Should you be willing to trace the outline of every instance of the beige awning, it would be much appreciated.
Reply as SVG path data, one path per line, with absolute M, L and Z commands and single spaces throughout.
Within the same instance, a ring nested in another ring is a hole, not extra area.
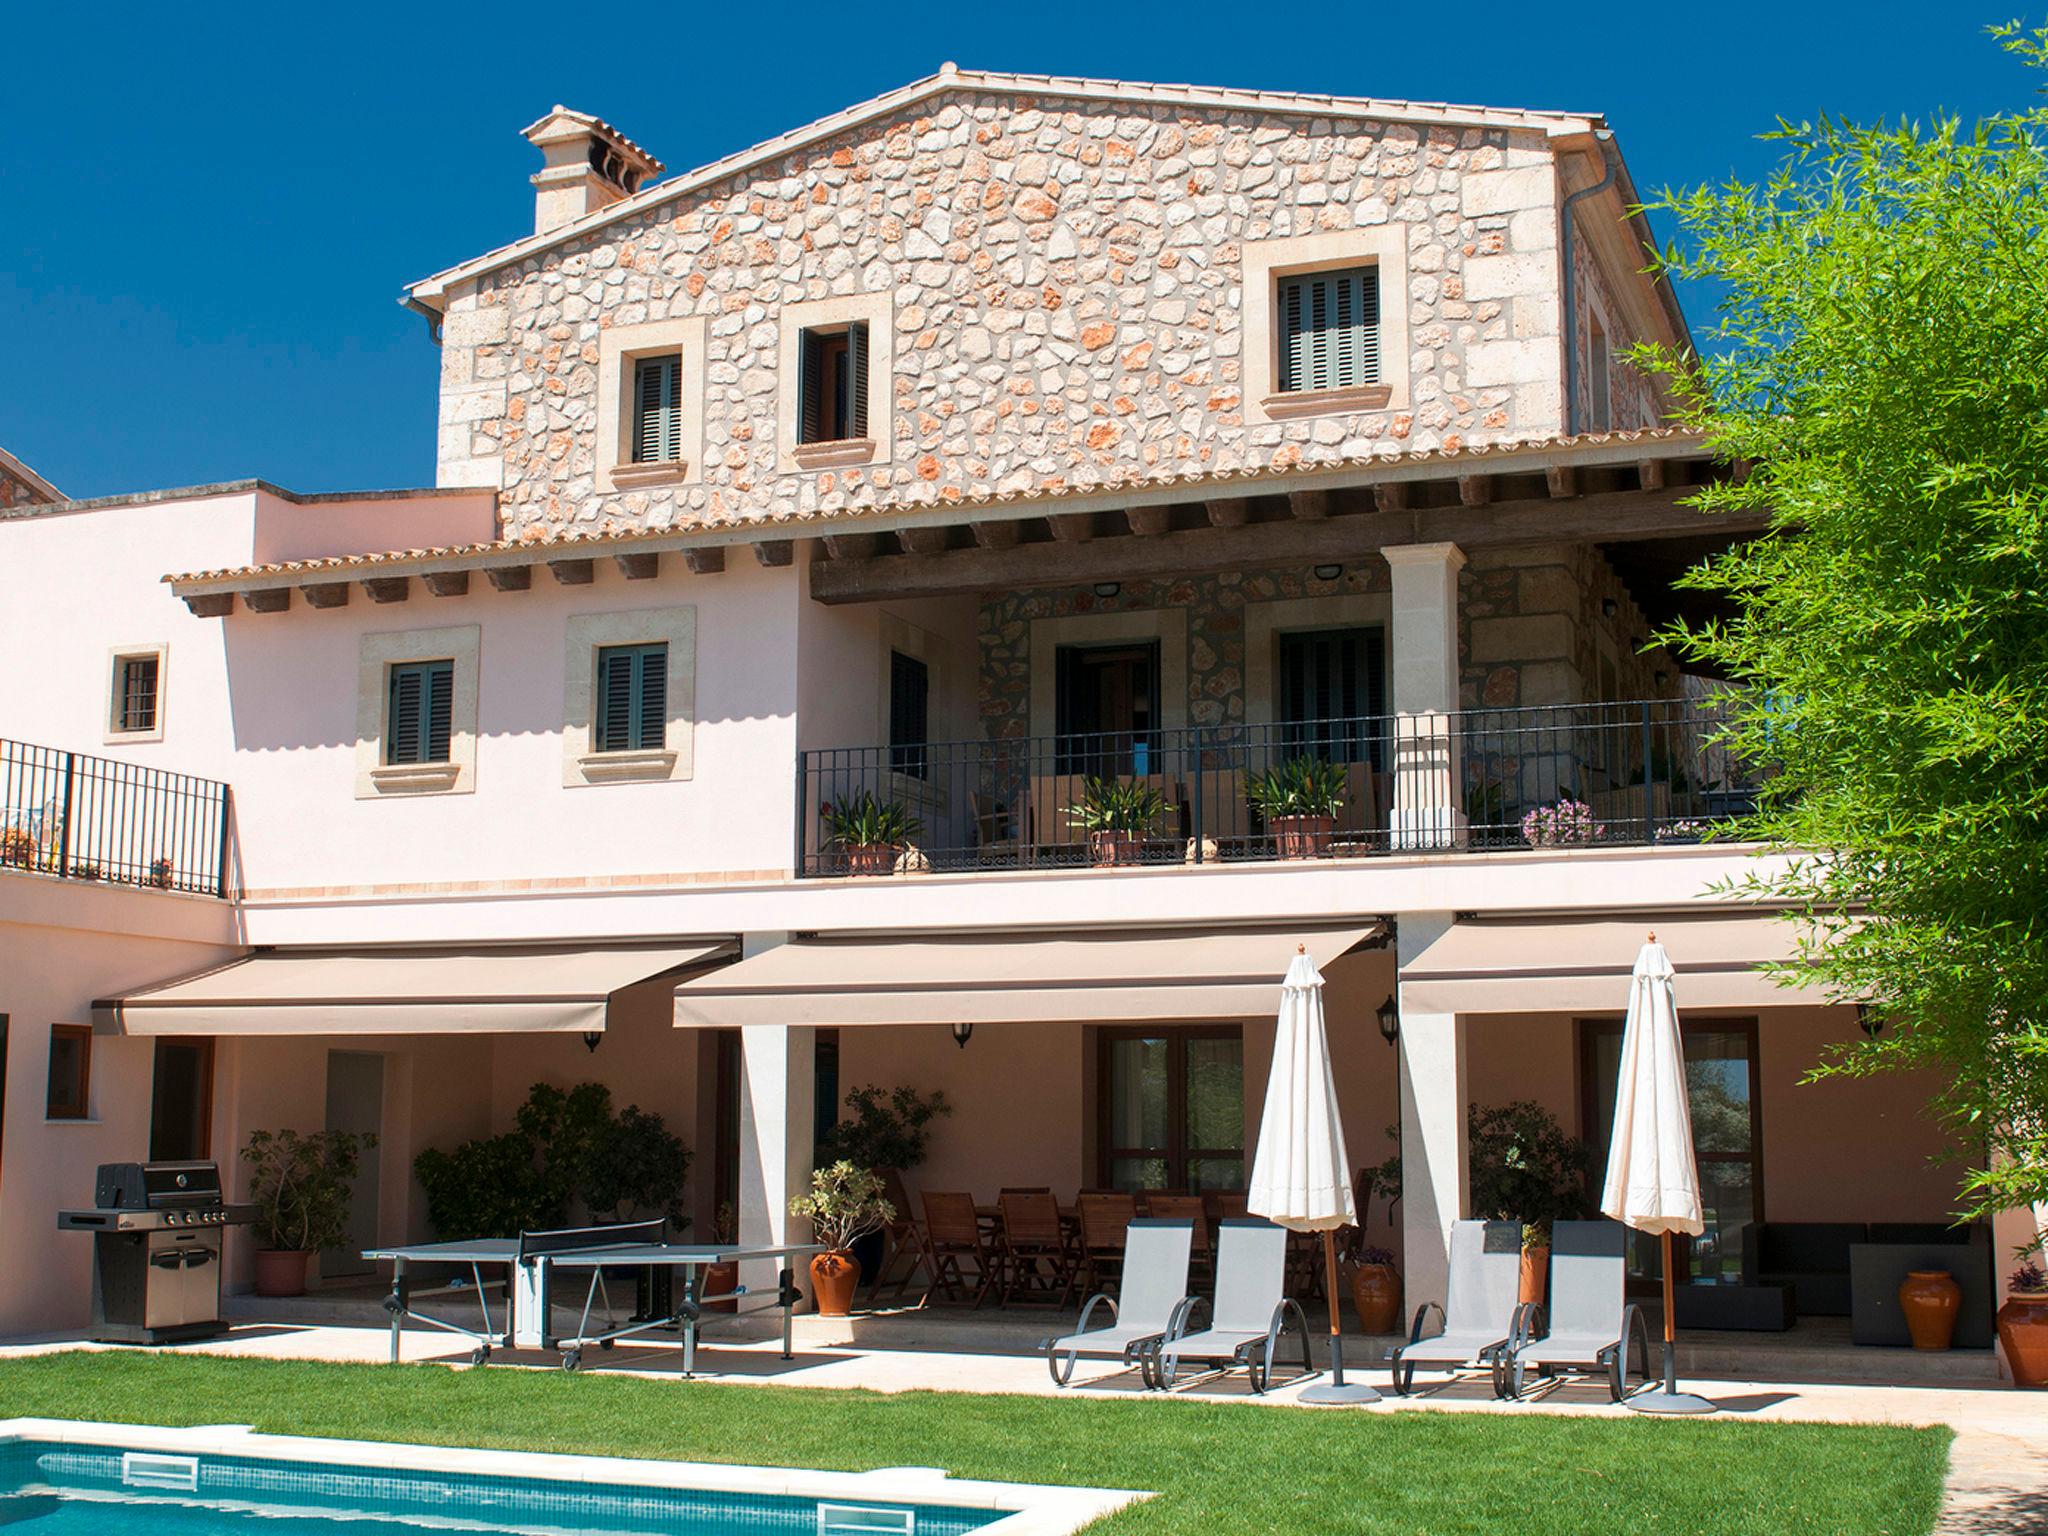
M 1300 943 L 1321 967 L 1378 935 L 1380 923 L 1209 930 L 1173 929 L 971 933 L 797 939 L 677 987 L 675 1016 L 678 1027 L 730 1027 L 769 1024 L 829 1026 L 953 1023 L 1226 1019 L 1270 1015 L 1278 1008 L 1282 978 Z
M 1631 969 L 1651 930 L 1672 958 L 1680 1012 L 1698 1008 L 1753 1008 L 1821 1002 L 1816 992 L 1779 987 L 1758 965 L 1795 958 L 1799 928 L 1776 912 L 1759 910 L 1738 915 L 1461 920 L 1400 969 L 1403 1009 L 1438 1013 L 1624 1012 L 1629 998 Z
M 531 946 L 393 946 L 372 948 L 263 950 L 203 973 L 135 990 L 93 1005 L 96 1025 L 131 1035 L 267 1036 L 583 1032 L 604 1030 L 609 997 L 626 986 L 712 962 L 733 951 L 729 939 L 678 939 L 652 942 Z

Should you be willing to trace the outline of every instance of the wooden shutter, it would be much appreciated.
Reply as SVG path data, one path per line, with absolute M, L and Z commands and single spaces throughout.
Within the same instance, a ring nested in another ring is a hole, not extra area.
M 636 706 L 636 723 L 635 748 L 643 750 L 656 750 L 665 746 L 666 728 L 666 682 L 668 651 L 666 643 L 641 647 L 636 666 L 639 694 Z
M 816 333 L 806 330 L 799 333 L 799 402 L 800 418 L 798 442 L 811 443 L 820 441 L 821 423 L 821 407 L 824 385 L 820 340 Z
M 385 758 L 389 764 L 444 763 L 450 759 L 452 727 L 452 661 L 395 665 L 390 672 Z
M 847 333 L 846 367 L 847 371 L 847 417 L 843 425 L 843 435 L 854 440 L 868 437 L 868 403 L 869 391 L 868 368 L 868 325 L 864 321 L 850 323 Z
M 422 675 L 419 667 L 403 666 L 391 669 L 386 744 L 386 761 L 395 764 L 421 762 L 421 699 Z
M 635 463 L 660 463 L 680 458 L 680 356 L 640 358 L 635 365 L 635 420 L 632 458 Z
M 1360 268 L 1282 278 L 1278 291 L 1281 375 L 1279 383 L 1282 392 L 1346 388 L 1377 383 L 1381 373 L 1378 269 Z
M 596 751 L 605 752 L 657 749 L 665 745 L 667 644 L 607 647 L 598 655 L 598 697 L 595 715 Z
M 452 721 L 452 662 L 431 663 L 424 669 L 426 685 L 426 762 L 441 763 L 449 761 L 451 753 Z

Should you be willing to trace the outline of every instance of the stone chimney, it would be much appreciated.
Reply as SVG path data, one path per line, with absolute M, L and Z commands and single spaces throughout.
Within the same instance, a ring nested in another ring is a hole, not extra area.
M 602 120 L 557 104 L 548 114 L 523 130 L 523 135 L 543 152 L 545 164 L 531 179 L 536 189 L 535 232 L 541 235 L 638 192 L 645 180 L 664 171 L 664 164 Z

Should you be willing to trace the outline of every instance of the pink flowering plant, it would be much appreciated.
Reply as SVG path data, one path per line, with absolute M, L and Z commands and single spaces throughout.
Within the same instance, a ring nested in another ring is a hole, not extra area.
M 2028 1295 L 2048 1295 L 2048 1274 L 2039 1263 L 2027 1262 L 2013 1271 L 2008 1280 L 2008 1288 L 2013 1294 Z
M 1524 838 L 1532 846 L 1541 847 L 1594 842 L 1604 835 L 1605 829 L 1595 818 L 1591 807 L 1567 796 L 1552 805 L 1534 808 L 1523 817 L 1521 827 Z

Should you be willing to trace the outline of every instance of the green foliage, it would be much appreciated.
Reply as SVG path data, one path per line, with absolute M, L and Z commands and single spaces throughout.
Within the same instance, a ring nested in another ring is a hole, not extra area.
M 515 1117 L 514 1131 L 464 1143 L 449 1151 L 428 1148 L 415 1159 L 414 1170 L 427 1196 L 430 1223 L 442 1239 L 495 1236 L 564 1225 L 574 1217 L 604 1222 L 665 1218 L 677 1223 L 691 1154 L 658 1115 L 630 1106 L 614 1114 L 609 1089 L 599 1083 L 583 1083 L 566 1090 L 537 1082 Z
M 1554 1221 L 1580 1219 L 1588 1214 L 1587 1185 L 1596 1155 L 1588 1144 L 1565 1133 L 1553 1113 L 1535 1101 L 1516 1101 L 1501 1107 L 1470 1106 L 1468 1126 L 1470 1200 L 1474 1216 L 1523 1222 L 1525 1246 L 1546 1244 Z
M 1754 818 L 1739 831 L 1791 855 L 1788 871 L 1743 881 L 1741 893 L 1791 903 L 1802 951 L 1780 974 L 1818 982 L 1835 1000 L 1872 1003 L 1893 1023 L 1878 1039 L 1844 1044 L 1818 1068 L 1822 1076 L 1925 1070 L 1973 1168 L 1961 1192 L 1970 1216 L 2048 1198 L 2048 577 L 2048 109 L 2034 107 L 1978 123 L 1860 127 L 1828 120 L 1778 127 L 1787 158 L 1768 184 L 1703 188 L 1665 198 L 1682 238 L 1661 263 L 1673 277 L 1707 279 L 1726 291 L 1705 362 L 1641 352 L 1679 388 L 1683 420 L 1751 473 L 1698 496 L 1702 509 L 1763 508 L 1773 533 L 1708 561 L 1685 580 L 1732 607 L 1725 622 L 1674 626 L 1660 638 L 1740 684 L 1720 743 L 1748 762 L 1775 764 Z M 2008 53 L 2046 74 L 2048 31 L 1997 30 Z
M 1296 755 L 1264 771 L 1244 775 L 1244 791 L 1249 804 L 1267 821 L 1283 816 L 1334 816 L 1343 805 L 1346 782 L 1344 766 L 1312 755 Z
M 845 1099 L 851 1117 L 839 1120 L 823 1137 L 821 1149 L 823 1158 L 847 1161 L 862 1169 L 907 1171 L 921 1162 L 926 1152 L 930 1121 L 953 1112 L 941 1091 L 925 1096 L 909 1085 L 898 1085 L 885 1093 L 879 1086 L 870 1085 L 850 1089 Z
M 789 1209 L 791 1215 L 811 1221 L 817 1243 L 835 1251 L 844 1251 L 862 1236 L 880 1231 L 895 1215 L 894 1207 L 883 1197 L 884 1183 L 879 1174 L 841 1158 L 827 1167 L 813 1170 L 811 1193 L 791 1198 Z
M 1157 787 L 1143 780 L 1110 779 L 1091 775 L 1084 779 L 1082 796 L 1063 810 L 1070 827 L 1086 832 L 1110 832 L 1142 836 L 1150 833 L 1167 810 L 1165 798 Z
M 820 806 L 820 815 L 830 839 L 843 847 L 901 844 L 922 831 L 922 822 L 899 801 L 879 799 L 872 791 L 864 791 L 837 803 L 826 802 Z
M 241 1156 L 251 1167 L 250 1199 L 259 1209 L 252 1231 L 260 1248 L 290 1252 L 316 1251 L 337 1246 L 347 1237 L 352 1191 L 363 1151 L 376 1145 L 376 1135 L 327 1131 L 306 1135 L 288 1130 L 253 1132 Z

